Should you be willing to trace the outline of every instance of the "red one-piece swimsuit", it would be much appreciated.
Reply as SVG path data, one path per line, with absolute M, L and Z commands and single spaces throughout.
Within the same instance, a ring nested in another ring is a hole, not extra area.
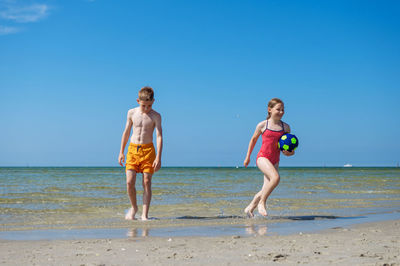
M 266 128 L 262 134 L 262 145 L 258 154 L 257 155 L 257 161 L 259 157 L 264 157 L 266 158 L 274 165 L 279 162 L 280 158 L 280 150 L 278 147 L 278 142 L 282 135 L 285 134 L 283 122 L 281 120 L 282 126 L 282 130 L 278 131 L 268 129 L 268 119 L 267 121 Z

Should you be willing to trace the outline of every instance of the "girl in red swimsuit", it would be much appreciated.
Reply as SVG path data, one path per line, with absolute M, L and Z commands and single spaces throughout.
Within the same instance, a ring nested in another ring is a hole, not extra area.
M 253 211 L 257 207 L 259 213 L 264 216 L 267 216 L 266 206 L 266 202 L 269 196 L 276 186 L 278 185 L 280 178 L 278 171 L 280 156 L 280 151 L 278 147 L 278 141 L 283 134 L 291 132 L 289 125 L 281 121 L 281 119 L 284 114 L 284 104 L 279 98 L 273 98 L 268 104 L 268 114 L 267 119 L 258 124 L 249 144 L 247 154 L 244 162 L 244 166 L 247 167 L 250 162 L 250 156 L 260 135 L 262 136 L 262 145 L 257 157 L 256 162 L 257 166 L 264 175 L 264 183 L 261 190 L 256 194 L 250 204 L 244 210 L 248 217 L 254 217 Z M 287 156 L 292 156 L 295 152 L 282 151 Z

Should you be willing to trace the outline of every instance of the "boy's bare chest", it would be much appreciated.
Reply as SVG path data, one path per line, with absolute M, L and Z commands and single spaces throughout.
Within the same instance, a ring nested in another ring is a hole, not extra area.
M 151 116 L 147 114 L 145 114 L 137 113 L 133 115 L 131 119 L 132 119 L 133 127 L 150 128 L 154 127 L 154 122 Z

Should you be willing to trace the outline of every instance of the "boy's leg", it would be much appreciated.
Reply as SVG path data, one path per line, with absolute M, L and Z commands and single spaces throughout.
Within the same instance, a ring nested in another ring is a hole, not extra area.
M 136 178 L 136 172 L 133 170 L 126 170 L 126 174 L 127 192 L 131 203 L 131 207 L 127 214 L 126 213 L 125 219 L 131 220 L 135 220 L 135 215 L 138 210 L 136 196 L 136 190 L 135 186 Z
M 266 206 L 265 205 L 266 201 L 271 193 L 279 183 L 280 179 L 280 177 L 278 171 L 278 164 L 274 165 L 267 159 L 262 157 L 261 157 L 257 159 L 257 165 L 258 167 L 264 175 L 264 183 L 263 187 L 261 191 L 260 199 L 258 205 L 258 211 L 261 215 L 266 216 L 267 216 Z
M 148 220 L 148 214 L 151 200 L 152 194 L 151 185 L 152 173 L 143 173 L 143 179 L 142 183 L 143 187 L 143 205 L 142 216 L 142 220 Z

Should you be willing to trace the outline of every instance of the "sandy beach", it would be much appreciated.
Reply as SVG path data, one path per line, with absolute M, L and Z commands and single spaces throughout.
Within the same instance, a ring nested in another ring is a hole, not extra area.
M 348 227 L 333 228 L 326 231 L 309 234 L 304 234 L 243 237 L 237 236 L 211 237 L 178 237 L 174 238 L 142 237 L 131 237 L 124 239 L 53 240 L 23 241 L 0 240 L 0 255 L 2 265 L 166 265 L 206 265 L 280 264 L 285 265 L 298 264 L 321 265 L 400 265 L 400 220 L 369 223 Z

